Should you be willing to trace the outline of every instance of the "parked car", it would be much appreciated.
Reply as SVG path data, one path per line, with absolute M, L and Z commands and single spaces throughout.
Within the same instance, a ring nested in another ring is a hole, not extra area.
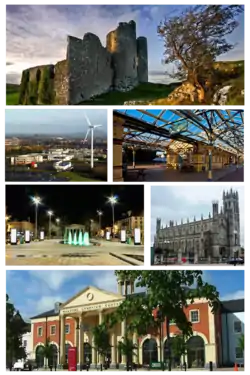
M 242 258 L 238 258 L 240 257 L 236 258 L 233 257 L 229 259 L 227 263 L 230 264 L 243 265 L 244 263 L 244 259 Z
M 36 369 L 38 369 L 37 363 L 33 360 L 28 360 L 24 361 L 22 360 L 18 360 L 18 361 L 14 363 L 12 370 L 13 371 L 32 371 Z

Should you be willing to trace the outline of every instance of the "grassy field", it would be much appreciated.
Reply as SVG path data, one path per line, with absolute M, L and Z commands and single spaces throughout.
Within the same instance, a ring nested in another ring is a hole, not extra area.
M 7 82 L 6 89 L 6 104 L 9 105 L 18 105 L 19 97 L 19 85 L 13 84 L 8 84 Z
M 164 101 L 173 90 L 181 84 L 179 83 L 175 83 L 167 85 L 152 83 L 144 83 L 139 85 L 129 92 L 110 92 L 99 96 L 92 100 L 82 102 L 81 105 L 122 105 L 127 101 L 140 101 L 141 103 L 146 105 L 150 102 L 157 105 L 164 104 Z M 225 76 L 221 83 L 222 86 L 232 85 L 232 87 L 229 93 L 227 105 L 244 105 L 244 97 L 241 93 L 244 88 L 244 61 L 234 61 L 232 62 L 229 61 L 225 62 L 219 62 L 215 64 L 216 70 L 230 74 L 230 71 L 235 68 L 240 70 L 239 76 L 230 79 Z M 18 105 L 19 93 L 19 85 L 7 84 L 6 87 L 6 105 Z M 188 104 L 200 104 L 198 103 L 179 103 L 183 105 Z
M 87 177 L 83 177 L 78 174 L 79 173 L 69 172 L 60 172 L 55 175 L 60 178 L 67 178 L 70 180 L 68 181 L 77 182 L 100 182 L 100 180 L 91 179 Z
M 128 92 L 112 92 L 105 94 L 101 95 L 94 100 L 83 102 L 79 104 L 90 105 L 118 105 L 122 104 L 126 101 L 147 101 L 152 100 L 158 98 L 163 98 L 169 95 L 179 84 L 175 84 L 167 85 L 151 83 L 145 83 L 141 84 L 132 90 Z M 6 105 L 18 105 L 19 93 L 19 85 L 6 84 Z

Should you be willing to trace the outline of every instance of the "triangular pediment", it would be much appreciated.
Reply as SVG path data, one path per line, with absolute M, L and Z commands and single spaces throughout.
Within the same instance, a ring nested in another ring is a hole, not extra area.
M 60 310 L 67 308 L 71 308 L 76 307 L 96 304 L 100 304 L 108 302 L 116 301 L 120 301 L 124 299 L 124 298 L 125 297 L 120 294 L 107 291 L 92 286 L 88 286 L 82 290 L 73 297 L 60 306 Z

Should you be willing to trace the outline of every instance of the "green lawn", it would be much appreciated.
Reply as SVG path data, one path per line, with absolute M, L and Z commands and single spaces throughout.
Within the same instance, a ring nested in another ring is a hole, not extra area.
M 122 105 L 126 101 L 150 101 L 150 100 L 163 98 L 169 95 L 179 84 L 175 84 L 167 85 L 151 83 L 145 83 L 141 84 L 132 90 L 128 92 L 112 92 L 98 96 L 95 100 L 91 100 L 80 103 L 86 105 Z M 19 86 L 17 85 L 7 84 L 6 89 L 6 105 L 18 105 L 19 93 Z
M 77 182 L 100 182 L 100 180 L 91 179 L 87 177 L 83 177 L 78 174 L 79 173 L 71 172 L 60 172 L 56 174 L 56 177 L 68 178 L 70 180 L 68 181 Z
M 144 101 L 146 102 L 154 99 L 158 99 L 163 98 L 169 95 L 175 88 L 179 86 L 179 84 L 175 83 L 168 85 L 152 83 L 144 83 L 139 85 L 132 90 L 128 92 L 118 92 L 114 91 L 109 93 L 103 94 L 97 97 L 93 100 L 85 101 L 80 103 L 86 105 L 119 105 L 124 104 L 125 101 Z
M 9 105 L 18 105 L 19 99 L 19 85 L 11 84 L 7 84 L 6 87 L 6 104 Z

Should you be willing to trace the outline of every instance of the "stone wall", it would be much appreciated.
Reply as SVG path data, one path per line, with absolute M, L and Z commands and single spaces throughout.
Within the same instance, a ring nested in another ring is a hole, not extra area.
M 102 45 L 99 39 L 96 35 L 89 33 L 84 35 L 83 40 L 73 37 L 68 37 L 68 41 L 67 58 L 69 66 L 69 104 L 76 104 L 92 97 L 109 91 L 112 85 L 113 73 L 111 66 L 111 55 Z
M 136 25 L 134 21 L 130 21 L 129 23 L 120 23 L 116 30 L 110 32 L 107 36 L 107 49 L 112 55 L 112 64 L 114 72 L 114 80 L 113 82 L 114 90 L 121 91 L 129 91 L 138 84 L 137 71 L 137 62 L 136 64 L 137 56 L 136 29 Z
M 44 65 L 42 66 L 33 67 L 24 71 L 22 75 L 20 91 L 19 104 L 29 105 L 44 104 L 54 104 L 54 65 Z
M 133 20 L 128 23 L 123 22 L 118 25 L 116 30 L 110 32 L 107 36 L 107 47 L 103 47 L 98 37 L 92 33 L 88 33 L 81 39 L 68 35 L 67 52 L 66 60 L 61 61 L 54 65 L 46 65 L 34 67 L 23 71 L 20 88 L 19 104 L 23 104 L 27 105 L 32 104 L 47 104 L 72 105 L 80 103 L 112 90 L 121 91 L 128 91 L 132 89 L 140 82 L 148 82 L 148 69 L 147 40 L 143 37 L 136 38 L 136 24 Z
M 137 68 L 138 80 L 140 83 L 147 82 L 148 82 L 148 55 L 147 42 L 147 38 L 143 37 L 139 37 L 138 39 L 137 37 Z
M 61 105 L 69 104 L 69 77 L 68 64 L 68 60 L 64 60 L 59 62 L 55 65 L 55 74 L 54 83 L 55 97 L 54 104 Z

